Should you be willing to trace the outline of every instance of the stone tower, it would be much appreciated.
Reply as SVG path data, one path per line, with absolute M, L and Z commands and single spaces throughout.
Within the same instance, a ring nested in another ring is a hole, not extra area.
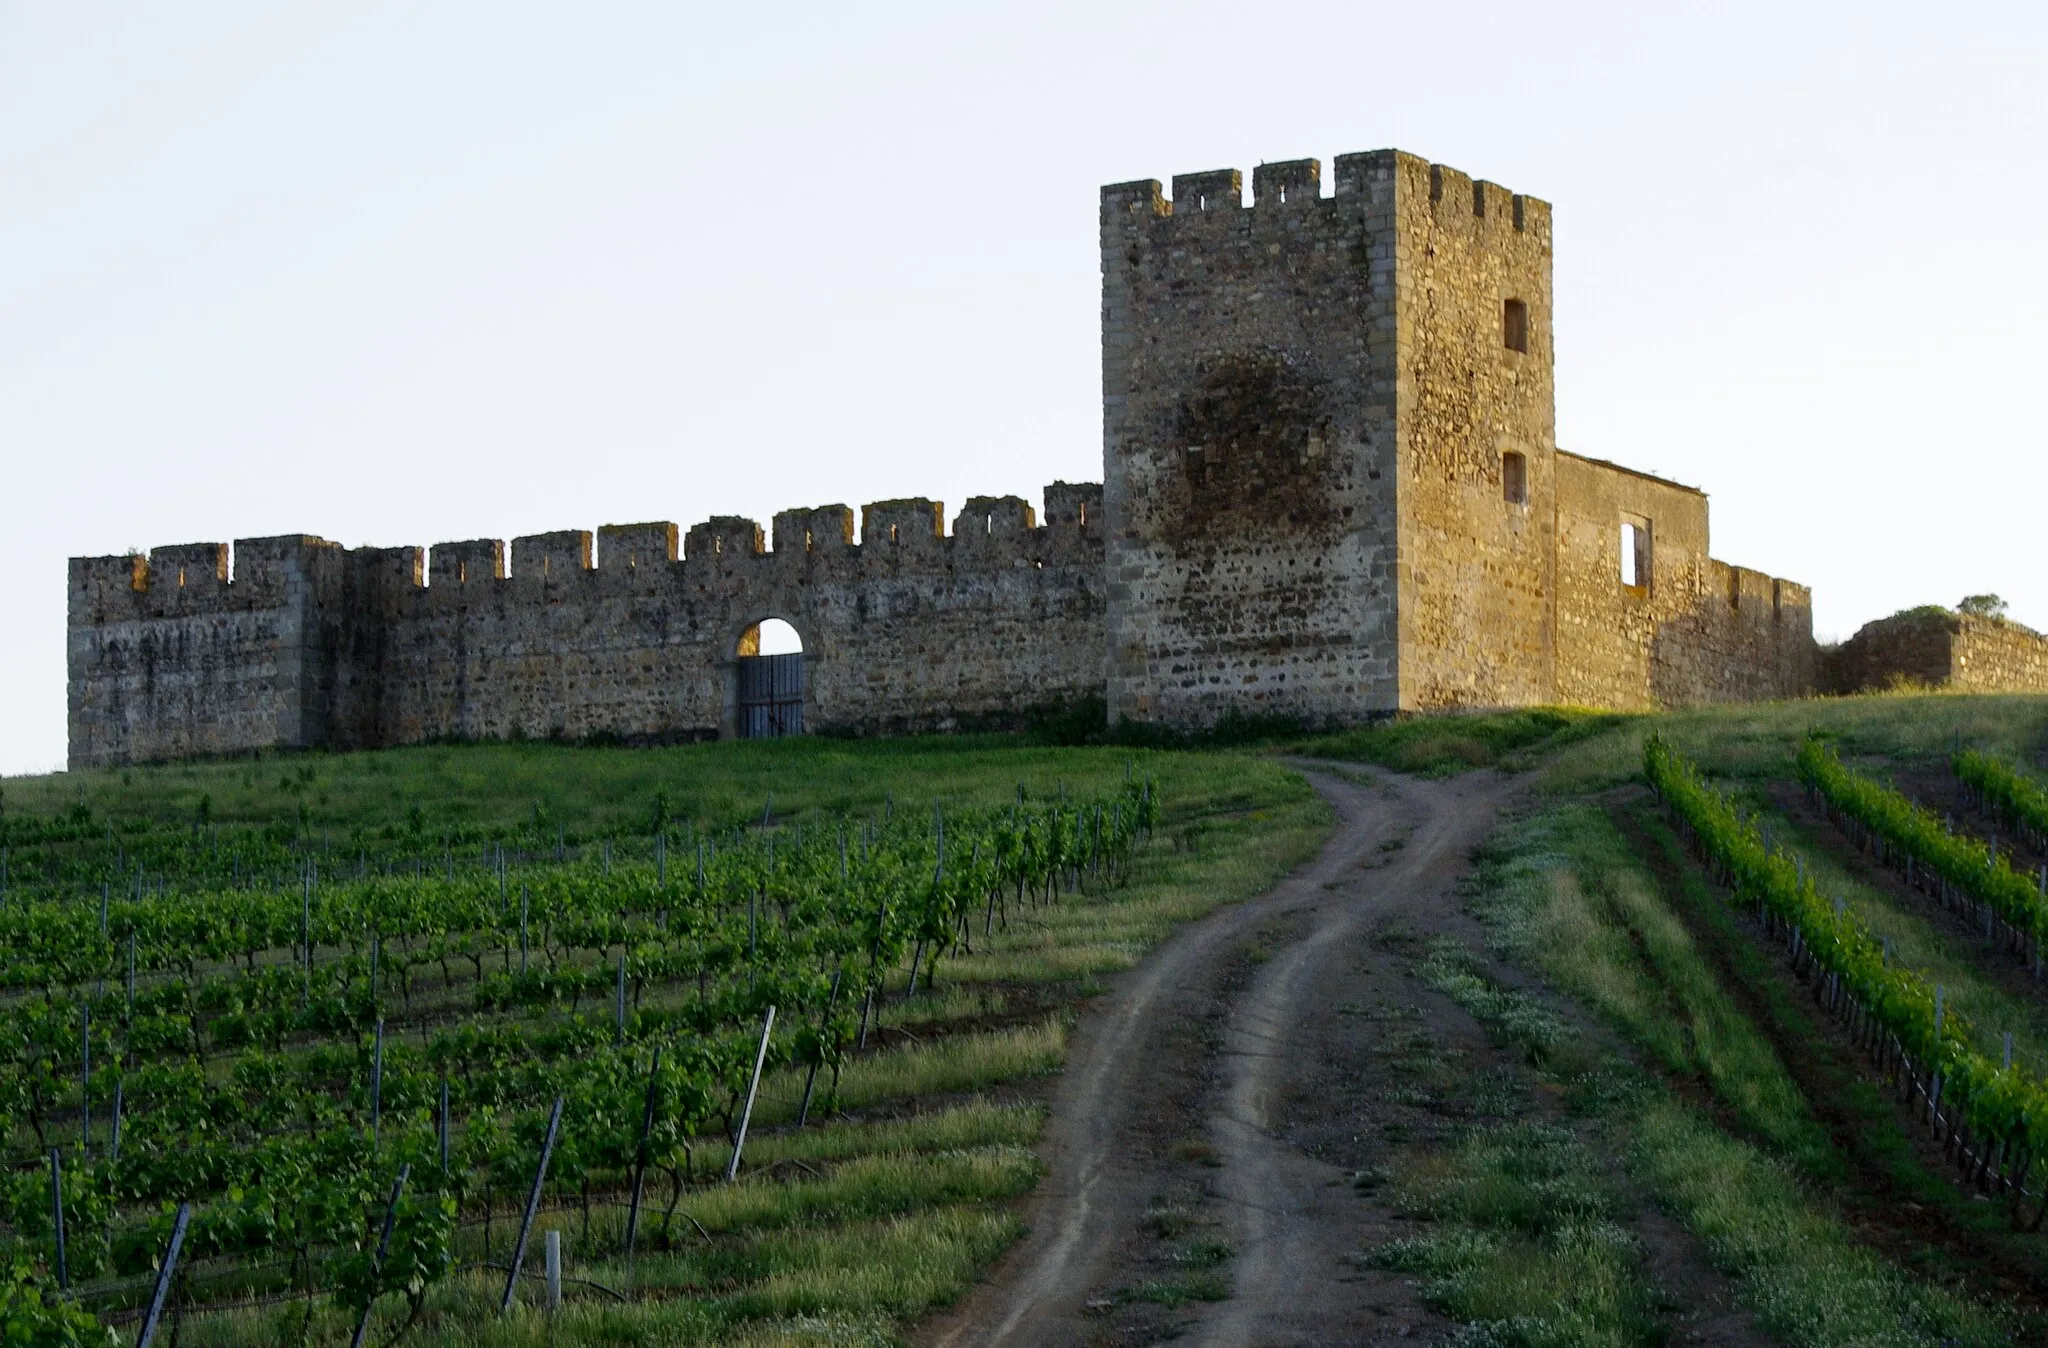
M 1107 533 L 1109 714 L 1186 727 L 1211 724 L 1229 708 L 1347 721 L 1397 709 L 1541 703 L 1554 697 L 1556 486 L 1549 205 L 1397 151 L 1339 156 L 1329 197 L 1314 159 L 1259 166 L 1247 207 L 1236 170 L 1176 176 L 1169 203 L 1156 180 L 1112 185 L 1101 191 L 1105 506 Z

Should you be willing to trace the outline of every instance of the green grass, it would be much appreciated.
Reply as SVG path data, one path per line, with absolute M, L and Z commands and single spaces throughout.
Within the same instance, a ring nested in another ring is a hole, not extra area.
M 1597 737 L 1638 717 L 1568 708 L 1536 708 L 1502 712 L 1407 716 L 1302 741 L 1293 746 L 1296 752 L 1312 757 L 1371 763 L 1405 772 L 1441 776 L 1487 765 L 1519 770 L 1563 746 Z
M 1746 1131 L 1816 1175 L 1838 1175 L 1842 1165 L 1774 1048 L 1734 1001 L 1612 824 L 1594 806 L 1578 804 L 1553 809 L 1496 837 L 1483 857 L 1481 913 L 1505 953 L 1542 971 L 1634 1042 L 1663 1072 L 1704 1081 Z
M 812 737 L 629 749 L 526 743 L 425 746 L 354 753 L 295 752 L 5 779 L 3 804 L 9 813 L 47 815 L 83 804 L 95 817 L 189 822 L 206 800 L 212 819 L 232 824 L 298 819 L 303 803 L 313 828 L 344 833 L 406 826 L 416 803 L 429 837 L 446 827 L 514 827 L 532 822 L 536 806 L 571 833 L 648 832 L 659 796 L 668 817 L 718 825 L 759 819 L 771 800 L 776 817 L 880 812 L 887 804 L 928 812 L 934 800 L 958 806 L 1012 802 L 1020 782 L 1034 796 L 1093 793 L 1123 780 L 1126 769 L 1152 774 L 1176 807 L 1198 813 L 1217 808 L 1248 808 L 1268 798 L 1276 773 L 1233 768 L 1253 760 L 1238 755 L 1117 748 L 1037 748 L 1003 735 L 853 741 Z
M 1613 1220 L 1620 1205 L 1588 1146 L 1568 1127 L 1523 1122 L 1470 1129 L 1449 1149 L 1422 1153 L 1401 1167 L 1390 1195 L 1397 1208 L 1435 1223 L 1426 1234 L 1390 1243 L 1369 1255 L 1373 1265 L 1421 1274 L 1424 1300 L 1469 1326 L 1459 1342 L 1540 1346 L 1648 1344 L 1660 1341 L 1653 1296 L 1642 1273 L 1642 1251 L 1633 1237 Z

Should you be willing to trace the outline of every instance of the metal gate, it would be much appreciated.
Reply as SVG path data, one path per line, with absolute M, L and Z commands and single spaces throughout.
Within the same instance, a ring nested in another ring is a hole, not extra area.
M 803 735 L 804 655 L 800 653 L 764 656 L 744 656 L 737 658 L 737 735 L 743 739 Z

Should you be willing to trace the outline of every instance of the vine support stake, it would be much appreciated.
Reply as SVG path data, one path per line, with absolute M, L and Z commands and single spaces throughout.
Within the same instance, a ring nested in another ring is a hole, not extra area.
M 517 1283 L 531 1231 L 541 1200 L 547 1167 L 558 1136 L 564 1097 L 558 1096 L 554 1102 L 531 1189 L 520 1228 L 509 1263 L 508 1277 L 501 1301 L 500 1314 L 509 1314 L 516 1296 Z
M 450 1111 L 449 1107 L 450 1091 L 448 1078 L 444 1075 L 439 1082 L 438 1116 L 438 1144 L 440 1168 L 444 1176 L 449 1172 L 450 1154 Z
M 375 1023 L 371 1085 L 371 1102 L 372 1146 L 373 1155 L 379 1150 L 381 1109 L 381 1080 L 383 1064 L 384 1022 L 380 1017 Z
M 623 1045 L 625 1041 L 626 997 L 626 953 L 622 946 L 618 961 L 616 988 L 615 1033 L 616 1043 Z
M 115 1085 L 112 1112 L 109 1158 L 110 1163 L 118 1163 L 122 1122 L 123 1090 L 122 1082 L 117 1078 Z
M 815 1083 L 822 1060 L 822 1055 L 810 1064 L 801 1101 L 797 1127 L 806 1126 Z M 825 1008 L 820 1021 L 820 1032 L 821 1044 L 824 1031 L 829 1027 L 831 1012 L 835 1004 L 844 970 L 836 969 L 833 975 Z
M 361 1348 L 366 1335 L 371 1312 L 376 1300 L 376 1278 L 388 1253 L 395 1222 L 396 1210 L 410 1174 L 410 1162 L 400 1165 L 387 1205 L 387 1210 L 378 1246 L 372 1262 L 371 1294 L 361 1312 L 350 1343 L 350 1348 Z
M 736 1177 L 769 1046 L 777 1008 L 771 1004 L 766 1011 L 761 1038 L 726 1177 L 727 1182 L 732 1182 Z
M 635 1156 L 635 1171 L 624 1244 L 626 1256 L 630 1264 L 634 1249 L 643 1195 L 649 1143 L 657 1099 L 657 1091 L 662 1051 L 657 1047 L 651 1062 L 639 1141 Z
M 178 1206 L 168 1246 L 158 1270 L 150 1302 L 140 1331 L 134 1348 L 150 1348 L 164 1311 L 178 1258 L 189 1223 L 191 1204 L 185 1201 Z
M 49 1167 L 55 1251 L 56 1274 L 60 1290 L 69 1292 L 66 1232 L 64 1220 L 61 1154 L 57 1148 L 52 1148 L 49 1157 Z
M 560 1230 L 551 1228 L 544 1235 L 544 1259 L 547 1307 L 551 1313 L 559 1310 L 562 1303 L 562 1251 Z
M 90 1006 L 81 1006 L 81 1157 L 89 1157 L 91 1132 L 89 1091 L 91 1076 L 90 1041 L 91 1022 Z

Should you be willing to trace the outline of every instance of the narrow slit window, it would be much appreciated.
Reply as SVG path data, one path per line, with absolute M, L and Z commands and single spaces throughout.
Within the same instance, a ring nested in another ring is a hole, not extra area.
M 1522 300 L 1510 298 L 1504 302 L 1502 325 L 1504 346 L 1508 349 L 1526 353 L 1528 349 L 1528 317 L 1526 304 Z
M 1520 506 L 1527 504 L 1527 460 L 1524 454 L 1517 452 L 1508 452 L 1503 455 L 1502 468 L 1503 497 L 1507 503 Z

